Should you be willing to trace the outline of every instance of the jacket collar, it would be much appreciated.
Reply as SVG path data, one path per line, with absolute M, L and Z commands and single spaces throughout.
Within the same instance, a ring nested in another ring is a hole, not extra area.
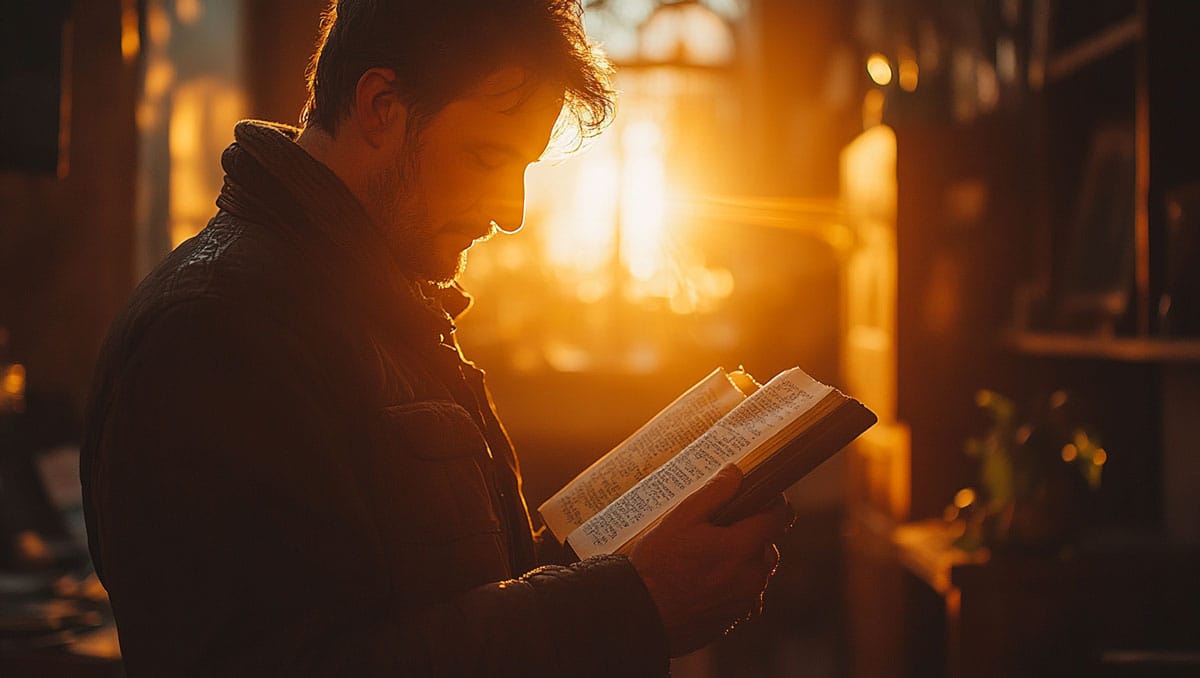
M 471 306 L 471 298 L 457 283 L 444 288 L 410 278 L 398 266 L 380 229 L 346 185 L 334 173 L 294 142 L 300 131 L 288 125 L 252 120 L 238 123 L 234 129 L 235 142 L 226 149 L 221 160 L 227 176 L 217 203 L 220 208 L 256 223 L 265 223 L 284 231 L 289 240 L 308 249 L 319 248 L 320 255 L 309 258 L 350 297 L 360 299 L 364 291 L 384 293 L 386 301 L 361 299 L 370 314 L 410 327 L 414 315 L 430 323 L 444 342 L 454 330 L 453 321 Z

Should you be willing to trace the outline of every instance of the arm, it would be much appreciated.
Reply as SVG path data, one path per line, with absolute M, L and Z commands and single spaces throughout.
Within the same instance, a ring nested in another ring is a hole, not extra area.
M 268 321 L 230 313 L 214 303 L 201 302 L 169 313 L 154 326 L 121 377 L 120 396 L 105 418 L 98 460 L 101 473 L 93 492 L 106 585 L 110 587 L 129 672 L 150 674 L 555 675 L 565 672 L 602 675 L 665 674 L 666 641 L 652 601 L 629 560 L 618 557 L 538 570 L 510 582 L 494 582 L 418 609 L 401 605 L 373 516 L 364 503 L 349 463 L 355 451 L 328 414 L 343 404 L 318 380 L 320 359 L 336 360 L 337 356 L 313 356 L 288 333 Z

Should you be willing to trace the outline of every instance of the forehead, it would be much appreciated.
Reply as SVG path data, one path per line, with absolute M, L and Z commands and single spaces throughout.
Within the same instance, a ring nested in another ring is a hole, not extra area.
M 489 143 L 509 146 L 518 151 L 530 161 L 536 160 L 546 148 L 555 123 L 562 110 L 564 89 L 546 82 L 532 80 L 524 69 L 508 67 L 488 76 L 462 97 L 452 101 L 436 114 L 430 124 L 430 128 L 440 128 L 440 132 L 468 142 Z

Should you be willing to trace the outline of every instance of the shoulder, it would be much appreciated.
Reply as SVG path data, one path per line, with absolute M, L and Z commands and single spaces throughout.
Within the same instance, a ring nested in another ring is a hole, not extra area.
M 243 363 L 249 371 L 228 377 L 245 380 L 276 372 L 272 379 L 305 373 L 316 387 L 321 381 L 319 356 L 332 352 L 330 333 L 319 330 L 320 309 L 301 300 L 310 299 L 297 264 L 282 243 L 273 242 L 269 233 L 258 234 L 252 225 L 222 212 L 197 236 L 177 247 L 139 286 L 112 325 L 99 355 L 89 406 L 89 429 L 105 418 L 113 399 L 135 378 L 163 383 L 173 379 L 219 376 L 186 374 L 205 362 L 227 365 Z
M 183 325 L 196 336 L 177 349 L 200 349 L 214 341 L 250 346 L 266 342 L 277 344 L 279 348 L 312 346 L 314 352 L 331 351 L 329 327 L 346 324 L 346 317 L 335 317 L 344 310 L 310 270 L 305 251 L 283 236 L 278 228 L 256 224 L 221 210 L 201 233 L 178 246 L 143 280 L 113 324 L 101 356 L 100 365 L 121 364 L 144 351 L 148 343 L 156 348 L 165 342 L 155 337 L 177 331 Z
M 306 298 L 306 288 L 313 285 L 304 274 L 304 256 L 273 228 L 247 221 L 223 211 L 217 214 L 199 234 L 178 246 L 146 277 L 134 292 L 124 314 L 117 320 L 138 328 L 149 325 L 176 306 L 202 301 L 216 302 L 231 309 L 242 309 L 246 312 L 283 319 L 303 306 L 293 300 Z

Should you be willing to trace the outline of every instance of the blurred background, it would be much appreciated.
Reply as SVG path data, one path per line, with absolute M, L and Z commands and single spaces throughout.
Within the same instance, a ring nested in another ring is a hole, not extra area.
M 745 368 L 761 380 L 794 365 L 868 403 L 881 423 L 788 492 L 798 515 L 762 618 L 672 665 L 676 676 L 819 676 L 1200 675 L 1200 206 L 1193 39 L 1200 27 L 1200 4 L 1181 0 L 586 0 L 585 24 L 618 65 L 619 118 L 587 152 L 530 169 L 527 228 L 474 250 L 464 282 L 478 303 L 460 325 L 465 352 L 488 371 L 497 404 L 522 457 L 530 506 L 540 502 L 716 366 Z M 138 280 L 211 217 L 222 178 L 219 156 L 242 117 L 296 123 L 323 0 L 45 0 L 7 5 L 0 21 L 0 617 L 0 674 L 123 676 L 106 599 L 86 561 L 76 466 L 83 405 L 102 336 Z

